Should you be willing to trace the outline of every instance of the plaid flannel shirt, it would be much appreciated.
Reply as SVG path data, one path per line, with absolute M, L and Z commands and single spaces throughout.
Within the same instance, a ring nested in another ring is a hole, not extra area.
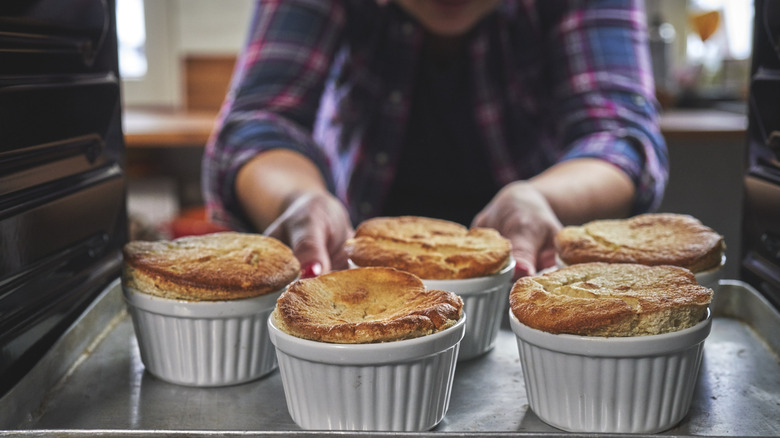
M 215 131 L 206 148 L 203 164 L 203 194 L 212 217 L 237 229 L 252 230 L 236 198 L 234 183 L 238 169 L 256 154 L 274 148 L 287 148 L 304 154 L 318 166 L 330 190 L 344 201 L 355 224 L 380 212 L 383 199 L 392 183 L 408 120 L 417 63 L 425 31 L 397 5 L 367 0 L 258 0 L 247 43 L 237 67 Z M 463 108 L 473 113 L 494 174 L 501 185 L 533 176 L 559 161 L 582 157 L 600 158 L 619 167 L 633 180 L 637 189 L 633 213 L 655 210 L 661 200 L 668 176 L 668 155 L 660 132 L 647 41 L 645 16 L 641 1 L 504 0 L 496 11 L 479 22 L 467 35 L 473 108 Z

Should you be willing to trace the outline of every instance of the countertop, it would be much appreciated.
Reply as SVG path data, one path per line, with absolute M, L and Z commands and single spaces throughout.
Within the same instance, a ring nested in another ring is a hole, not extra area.
M 123 121 L 126 146 L 130 148 L 159 147 L 188 147 L 205 145 L 214 127 L 217 113 L 212 111 L 183 111 L 162 109 L 128 108 L 123 112 Z M 742 141 L 747 127 L 747 116 L 738 113 L 714 109 L 673 109 L 661 112 L 660 123 L 662 132 L 668 141 L 692 139 L 700 140 L 704 136 L 713 136 L 719 139 L 730 138 Z
M 106 436 L 116 437 L 185 436 L 208 438 L 232 436 L 267 438 L 278 437 L 324 437 L 330 431 L 304 431 L 295 424 L 288 412 L 281 375 L 278 370 L 260 379 L 240 385 L 212 388 L 188 387 L 166 383 L 146 371 L 117 279 L 19 384 L 0 400 L 0 436 L 92 438 Z M 659 434 L 641 436 L 705 437 L 710 436 L 751 436 L 776 437 L 780 435 L 780 364 L 778 360 L 780 314 L 752 287 L 734 280 L 722 280 L 711 305 L 713 316 L 712 330 L 705 343 L 702 362 L 688 415 L 677 426 Z M 371 436 L 393 438 L 400 436 L 497 437 L 595 437 L 603 434 L 564 432 L 544 423 L 535 413 L 529 404 L 515 336 L 507 325 L 502 325 L 495 348 L 481 357 L 458 363 L 447 415 L 433 430 L 419 433 L 377 432 L 341 432 L 342 437 Z
M 133 108 L 123 110 L 123 125 L 126 147 L 131 148 L 158 147 L 180 147 L 201 146 L 205 145 L 214 127 L 217 113 L 210 111 L 183 111 L 160 109 L 142 109 Z

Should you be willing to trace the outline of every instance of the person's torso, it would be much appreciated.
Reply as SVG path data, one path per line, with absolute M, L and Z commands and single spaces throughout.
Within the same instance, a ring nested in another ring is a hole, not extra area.
M 380 214 L 404 158 L 403 150 L 411 129 L 434 129 L 414 126 L 414 104 L 425 31 L 396 5 L 377 6 L 372 2 L 358 1 L 348 13 L 355 14 L 356 20 L 349 19 L 342 47 L 325 90 L 322 107 L 315 129 L 315 137 L 323 146 L 334 169 L 338 196 L 349 201 L 351 215 L 354 221 Z M 465 155 L 470 167 L 482 166 L 488 168 L 495 185 L 492 190 L 514 180 L 532 176 L 553 163 L 558 153 L 553 147 L 554 128 L 547 114 L 548 90 L 545 80 L 541 33 L 531 22 L 537 18 L 523 13 L 523 9 L 517 7 L 493 12 L 469 33 L 465 48 L 466 58 L 460 85 L 468 87 L 457 105 L 466 107 L 457 113 L 458 124 L 446 134 L 480 145 L 481 154 L 477 157 Z M 462 129 L 469 126 L 469 135 L 461 138 Z M 450 178 L 464 178 L 453 173 Z

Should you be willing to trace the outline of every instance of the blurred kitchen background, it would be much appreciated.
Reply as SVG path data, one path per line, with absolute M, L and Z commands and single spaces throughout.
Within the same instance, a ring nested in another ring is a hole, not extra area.
M 253 7 L 253 0 L 117 0 L 120 69 L 123 79 L 124 128 L 127 148 L 127 170 L 129 181 L 128 208 L 132 224 L 131 238 L 173 237 L 210 230 L 204 219 L 199 179 L 201 154 L 226 91 L 235 59 L 243 43 Z M 671 170 L 669 187 L 660 211 L 692 214 L 725 236 L 728 247 L 725 278 L 737 278 L 738 268 L 747 119 L 746 114 L 752 40 L 753 8 L 752 0 L 646 0 L 648 26 L 658 98 L 663 108 L 661 126 L 669 147 Z

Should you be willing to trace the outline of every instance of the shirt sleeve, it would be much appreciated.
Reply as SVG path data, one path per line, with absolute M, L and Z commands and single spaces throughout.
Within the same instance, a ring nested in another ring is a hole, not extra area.
M 606 160 L 624 171 L 633 181 L 637 190 L 633 210 L 634 214 L 655 210 L 661 202 L 668 177 L 668 153 L 658 125 L 658 105 L 655 98 L 644 11 L 641 2 L 599 0 L 575 3 L 580 7 L 567 9 L 559 16 L 547 40 L 551 55 L 553 96 L 557 114 L 559 114 L 558 130 L 566 147 L 560 160 L 588 157 Z
M 234 184 L 237 172 L 246 162 L 261 152 L 278 148 L 294 150 L 308 157 L 317 165 L 331 190 L 333 186 L 326 157 L 312 138 L 312 129 L 317 113 L 323 89 L 345 20 L 343 4 L 334 0 L 262 0 L 257 3 L 247 42 L 238 60 L 230 88 L 212 136 L 205 148 L 202 171 L 202 182 L 205 203 L 212 219 L 238 230 L 251 230 L 235 194 Z

